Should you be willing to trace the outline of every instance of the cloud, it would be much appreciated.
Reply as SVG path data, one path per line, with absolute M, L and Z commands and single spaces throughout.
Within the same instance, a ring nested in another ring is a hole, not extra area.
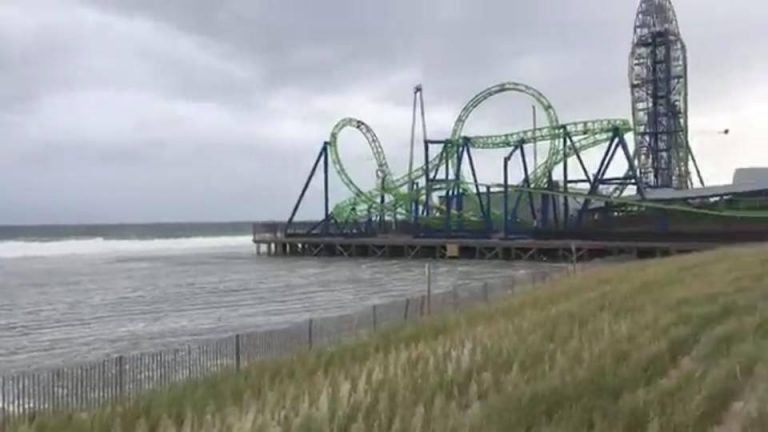
M 626 69 L 635 6 L 633 2 L 544 0 L 511 2 L 496 0 L 396 0 L 384 2 L 285 0 L 186 0 L 11 0 L 0 3 L 0 183 L 0 223 L 281 218 L 288 212 L 319 147 L 337 119 L 347 116 L 359 117 L 375 127 L 393 167 L 402 172 L 406 162 L 412 85 L 421 82 L 425 86 L 430 136 L 446 136 L 463 103 L 480 90 L 501 81 L 522 81 L 542 90 L 556 106 L 562 121 L 630 116 Z M 690 58 L 692 138 L 705 174 L 712 183 L 728 181 L 735 167 L 760 163 L 763 151 L 767 59 L 754 54 L 761 48 L 762 19 L 768 7 L 756 0 L 733 0 L 726 5 L 712 0 L 676 0 L 678 15 Z M 507 94 L 478 111 L 467 126 L 469 131 L 504 131 L 529 125 L 529 100 Z M 366 144 L 353 131 L 343 135 L 342 156 L 352 176 L 365 186 L 373 183 L 373 166 Z M 496 158 L 479 158 L 488 177 L 498 170 Z M 734 134 L 724 139 L 709 131 L 730 126 Z M 313 195 L 305 215 L 317 210 L 321 202 Z M 343 199 L 345 192 L 334 179 L 334 199 Z

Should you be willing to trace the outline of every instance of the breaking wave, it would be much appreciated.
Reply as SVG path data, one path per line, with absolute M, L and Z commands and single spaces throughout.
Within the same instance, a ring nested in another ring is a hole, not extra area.
M 20 240 L 0 241 L 0 258 L 45 257 L 72 255 L 118 254 L 142 252 L 147 253 L 177 252 L 186 250 L 195 251 L 202 249 L 226 248 L 239 246 L 248 247 L 251 243 L 251 236 L 237 236 L 207 237 L 194 237 L 163 239 L 106 239 L 101 237 L 72 239 L 53 241 L 36 241 Z

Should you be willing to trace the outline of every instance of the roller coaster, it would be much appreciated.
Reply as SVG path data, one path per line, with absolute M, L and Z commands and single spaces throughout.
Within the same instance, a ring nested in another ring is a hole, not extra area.
M 384 233 L 383 227 L 407 221 L 412 233 L 430 232 L 441 236 L 468 235 L 467 226 L 481 227 L 472 234 L 485 236 L 518 234 L 526 230 L 544 230 L 575 231 L 600 212 L 618 214 L 652 212 L 665 215 L 675 213 L 721 218 L 767 220 L 768 214 L 760 209 L 744 210 L 715 208 L 687 203 L 685 198 L 671 204 L 646 198 L 646 189 L 635 165 L 637 154 L 630 149 L 625 137 L 633 131 L 632 123 L 624 119 L 601 119 L 562 123 L 549 99 L 533 87 L 521 83 L 505 82 L 482 90 L 464 106 L 453 125 L 451 136 L 443 140 L 424 139 L 425 163 L 400 176 L 394 174 L 387 160 L 383 146 L 372 128 L 362 120 L 345 118 L 336 123 L 322 148 L 289 221 L 292 222 L 320 162 L 324 161 L 326 208 L 323 220 L 315 227 L 327 235 L 337 234 L 352 235 Z M 465 136 L 464 129 L 473 112 L 487 100 L 503 93 L 516 93 L 530 98 L 545 115 L 547 124 L 542 127 L 493 135 Z M 342 163 L 340 135 L 347 129 L 356 130 L 364 137 L 371 151 L 376 168 L 377 187 L 363 191 Z M 481 184 L 477 179 L 472 153 L 479 150 L 510 150 L 503 163 L 504 183 Z M 351 196 L 329 209 L 328 192 L 329 159 L 335 173 Z M 607 177 L 608 170 L 620 151 L 626 166 L 624 176 Z M 531 163 L 527 147 L 547 145 L 546 157 L 536 166 Z M 508 166 L 514 159 L 520 163 L 523 178 L 518 184 L 509 184 Z M 596 169 L 587 168 L 591 161 L 583 156 L 585 151 L 602 147 L 606 148 Z M 492 196 L 502 196 L 504 205 L 492 205 Z M 527 208 L 527 223 L 523 222 L 519 212 Z M 428 150 L 437 144 L 439 150 L 431 157 Z M 578 175 L 568 173 L 575 165 Z M 587 188 L 568 189 L 580 184 Z
M 284 235 L 375 236 L 392 233 L 447 238 L 460 236 L 493 237 L 615 237 L 628 234 L 646 238 L 741 236 L 751 240 L 768 235 L 768 185 L 734 185 L 706 188 L 688 139 L 687 68 L 686 52 L 670 0 L 641 0 L 637 14 L 629 67 L 633 120 L 603 119 L 561 123 L 553 104 L 536 88 L 517 82 L 503 82 L 479 92 L 460 110 L 448 139 L 428 140 L 422 86 L 414 88 L 411 157 L 407 173 L 396 175 L 390 167 L 381 142 L 372 128 L 361 120 L 346 117 L 338 122 L 324 142 L 290 216 Z M 486 101 L 505 92 L 529 97 L 545 118 L 544 126 L 492 135 L 467 136 L 463 130 L 473 113 Z M 356 183 L 342 162 L 340 136 L 347 129 L 357 130 L 366 140 L 376 165 L 376 186 L 366 191 Z M 292 224 L 321 163 L 324 195 L 323 218 L 308 230 L 293 233 Z M 500 168 L 504 182 L 479 183 L 473 153 L 487 150 L 508 150 Z M 331 207 L 328 196 L 331 166 L 350 196 Z M 412 166 L 418 107 L 421 112 L 424 160 L 420 166 Z M 515 163 L 523 178 L 518 182 L 510 182 L 511 164 Z M 531 152 L 546 151 L 542 161 L 530 160 Z M 595 148 L 603 151 L 598 160 L 584 153 Z M 693 171 L 702 187 L 694 190 Z
M 341 119 L 334 127 L 328 140 L 331 159 L 337 175 L 353 196 L 337 204 L 333 211 L 334 216 L 344 219 L 360 216 L 359 211 L 374 206 L 379 212 L 384 211 L 389 213 L 406 210 L 415 199 L 425 204 L 424 189 L 414 189 L 422 195 L 409 196 L 408 187 L 426 175 L 428 170 L 433 178 L 436 170 L 443 164 L 451 165 L 457 163 L 448 156 L 455 152 L 462 138 L 465 125 L 473 112 L 484 102 L 494 96 L 508 92 L 520 93 L 531 97 L 545 114 L 548 121 L 547 127 L 526 130 L 499 135 L 472 137 L 468 140 L 472 149 L 501 149 L 518 147 L 522 143 L 551 143 L 549 153 L 542 163 L 533 169 L 531 185 L 543 186 L 549 172 L 562 163 L 562 154 L 554 143 L 562 141 L 567 134 L 577 139 L 576 150 L 585 151 L 608 141 L 609 135 L 618 130 L 624 135 L 633 129 L 627 120 L 597 120 L 560 124 L 555 110 L 547 98 L 540 92 L 532 87 L 520 83 L 506 82 L 491 87 L 479 93 L 465 105 L 454 124 L 451 137 L 439 153 L 423 165 L 401 176 L 393 175 L 385 156 L 381 143 L 371 127 L 361 120 L 350 118 Z M 380 186 L 373 190 L 365 192 L 354 182 L 342 163 L 339 148 L 339 136 L 346 128 L 354 128 L 364 136 L 371 150 L 376 166 Z M 379 201 L 382 194 L 387 198 L 383 204 Z M 570 152 L 569 157 L 576 153 Z M 432 191 L 437 192 L 441 187 Z

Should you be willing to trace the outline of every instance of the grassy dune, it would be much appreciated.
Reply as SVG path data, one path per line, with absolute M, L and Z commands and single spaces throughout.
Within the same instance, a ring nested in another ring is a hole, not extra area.
M 52 431 L 98 430 L 113 431 L 506 431 L 708 431 L 766 430 L 768 426 L 768 248 L 756 247 L 619 265 L 588 271 L 527 294 L 457 316 L 436 318 L 418 326 L 391 331 L 340 348 L 255 365 L 244 373 L 220 376 L 157 393 L 130 404 L 109 408 L 89 416 L 63 416 L 41 419 L 17 430 Z

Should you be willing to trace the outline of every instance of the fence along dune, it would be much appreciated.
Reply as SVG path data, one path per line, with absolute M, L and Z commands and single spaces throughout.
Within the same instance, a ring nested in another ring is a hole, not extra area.
M 94 362 L 48 370 L 36 371 L 0 376 L 0 426 L 29 418 L 61 412 L 82 412 L 140 396 L 150 391 L 188 380 L 193 380 L 230 370 L 238 370 L 254 362 L 272 358 L 279 358 L 329 346 L 370 332 L 417 321 L 429 314 L 452 313 L 480 302 L 486 303 L 532 284 L 540 283 L 566 269 L 561 266 L 541 266 L 532 270 L 520 271 L 501 281 L 475 282 L 455 287 L 451 290 L 378 304 L 342 315 L 319 317 L 273 329 L 235 335 L 155 352 L 123 355 Z
M 287 358 L 252 363 L 239 372 L 227 372 L 171 387 L 81 416 L 47 415 L 9 430 L 62 431 L 72 430 L 255 431 L 385 431 L 636 430 L 761 430 L 768 421 L 768 294 L 768 248 L 762 246 L 596 268 L 551 282 L 535 290 L 455 314 L 447 314 L 410 326 L 382 331 L 364 339 Z

